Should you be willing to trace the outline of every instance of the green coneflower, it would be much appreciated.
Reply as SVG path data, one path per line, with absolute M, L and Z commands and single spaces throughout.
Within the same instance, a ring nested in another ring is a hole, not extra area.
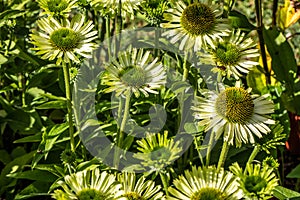
M 242 198 L 241 192 L 238 188 L 238 184 L 237 180 L 232 173 L 226 171 L 222 168 L 218 171 L 212 166 L 200 168 L 200 167 L 193 166 L 191 171 L 186 170 L 184 174 L 180 176 L 172 182 L 174 186 L 169 188 L 170 196 L 167 197 L 167 199 L 172 200 L 233 200 Z
M 176 43 L 180 41 L 179 49 L 181 50 L 193 48 L 196 52 L 204 45 L 208 45 L 213 48 L 215 48 L 214 42 L 218 39 L 222 40 L 222 36 L 227 36 L 230 31 L 226 20 L 218 18 L 222 13 L 218 8 L 218 6 L 212 6 L 202 3 L 198 2 L 187 5 L 182 1 L 178 1 L 174 8 L 169 9 L 165 15 L 164 13 L 164 19 L 169 22 L 161 24 L 163 25 L 161 27 L 171 29 L 162 34 L 171 37 L 171 43 Z
M 105 88 L 104 92 L 116 92 L 116 96 L 130 92 L 130 93 L 134 93 L 137 98 L 140 94 L 140 92 L 147 96 L 151 93 L 157 94 L 158 92 L 154 90 L 161 88 L 166 82 L 166 73 L 161 63 L 158 63 L 158 58 L 152 59 L 149 51 L 144 52 L 143 50 L 132 49 L 123 53 L 120 53 L 117 59 L 113 61 L 106 67 L 107 73 L 105 73 L 102 80 L 102 84 L 110 87 L 106 89 Z
M 234 163 L 231 167 L 230 165 L 230 170 L 239 178 L 238 180 L 240 189 L 243 191 L 243 197 L 248 200 L 266 200 L 272 197 L 272 191 L 274 187 L 278 185 L 278 180 L 275 175 L 272 168 L 266 165 L 262 167 L 260 164 L 253 164 L 247 163 L 245 171 L 243 173 L 243 169 L 237 164 L 239 163 Z
M 164 132 L 164 134 L 159 133 L 157 134 L 149 134 L 147 137 L 140 140 L 137 140 L 137 144 L 140 146 L 137 148 L 140 152 L 135 154 L 134 157 L 140 160 L 141 160 L 141 165 L 144 167 L 149 168 L 150 171 L 160 171 L 165 167 L 171 164 L 177 159 L 178 159 L 181 154 L 182 151 L 182 147 L 180 147 L 180 141 L 175 142 L 173 138 L 168 138 L 168 132 Z
M 119 192 L 116 196 L 117 196 L 116 200 L 159 200 L 163 198 L 164 196 L 162 192 L 159 190 L 161 190 L 161 186 L 159 185 L 155 185 L 155 182 L 151 180 L 146 180 L 145 176 L 141 176 L 137 181 L 135 173 L 121 173 L 123 174 L 119 174 L 118 179 L 122 186 Z
M 53 198 L 61 200 L 65 197 L 69 199 L 90 200 L 90 199 L 101 200 L 105 199 L 106 200 L 113 200 L 115 194 L 119 191 L 120 185 L 116 182 L 116 178 L 115 176 L 104 171 L 100 173 L 100 169 L 95 169 L 93 170 L 87 170 L 75 173 L 77 174 L 67 175 L 64 179 L 64 181 L 59 181 L 58 184 L 62 187 L 63 191 L 59 189 L 54 191 L 52 195 Z
M 40 4 L 39 5 L 44 11 L 43 13 L 47 14 L 50 16 L 61 18 L 62 17 L 67 17 L 72 8 L 75 8 L 76 0 L 38 0 L 36 1 Z
M 142 1 L 142 0 L 98 0 L 90 0 L 90 3 L 93 8 L 99 11 L 104 15 L 115 16 L 116 16 L 118 10 L 121 2 L 121 15 L 124 19 L 126 16 L 133 17 L 134 15 L 134 11 L 139 9 L 138 8 L 138 7 Z
M 78 55 L 88 58 L 92 57 L 91 56 L 91 52 L 96 45 L 90 42 L 96 38 L 97 38 L 97 31 L 92 31 L 94 26 L 91 21 L 85 24 L 84 23 L 85 19 L 83 15 L 77 15 L 72 18 L 71 22 L 67 20 L 64 21 L 64 24 L 60 24 L 58 21 L 53 18 L 42 18 L 37 22 L 38 26 L 42 31 L 41 32 L 35 31 L 30 35 L 33 43 L 36 47 L 31 49 L 38 51 L 37 52 L 38 55 L 43 55 L 41 59 L 47 59 L 52 60 L 57 59 L 56 64 L 58 65 L 62 63 L 62 62 L 69 63 L 71 60 L 78 63 L 80 62 Z
M 227 75 L 228 79 L 232 74 L 236 80 L 237 79 L 242 76 L 241 72 L 247 74 L 252 67 L 260 63 L 254 61 L 259 59 L 259 50 L 256 48 L 257 44 L 250 38 L 245 38 L 245 34 L 240 32 L 240 29 L 236 32 L 232 32 L 231 36 L 226 38 L 222 41 L 217 42 L 215 48 L 209 48 L 209 54 L 204 54 L 202 61 L 207 63 L 205 64 L 213 64 L 217 66 L 213 71 L 219 72 L 223 75 Z
M 274 113 L 274 106 L 272 101 L 266 100 L 268 96 L 267 94 L 262 96 L 252 95 L 245 89 L 238 87 L 230 87 L 225 89 L 224 89 L 218 94 L 212 91 L 205 93 L 208 95 L 208 99 L 204 98 L 199 98 L 200 101 L 193 107 L 195 118 L 201 120 L 199 123 L 200 126 L 206 126 L 205 131 L 212 129 L 212 132 L 216 133 L 216 140 L 224 133 L 223 139 L 230 144 L 233 145 L 234 141 L 236 146 L 240 147 L 242 143 L 255 143 L 254 136 L 255 135 L 261 139 L 262 134 L 267 134 L 272 130 L 266 125 L 276 123 L 266 115 Z

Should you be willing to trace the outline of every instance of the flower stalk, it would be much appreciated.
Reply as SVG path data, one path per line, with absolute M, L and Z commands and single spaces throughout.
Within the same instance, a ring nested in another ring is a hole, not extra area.
M 69 128 L 70 144 L 72 153 L 73 152 L 75 152 L 75 144 L 74 135 L 73 118 L 72 107 L 71 90 L 70 81 L 69 66 L 64 62 L 62 62 L 64 78 L 65 86 L 66 97 L 67 105 L 68 118 Z
M 251 154 L 248 159 L 247 163 L 251 164 L 253 161 L 255 157 L 256 157 L 260 150 L 260 146 L 258 145 L 256 145 L 253 150 Z
M 220 154 L 220 158 L 218 162 L 217 169 L 218 172 L 221 168 L 222 167 L 224 166 L 227 155 L 229 148 L 228 143 L 229 142 L 225 141 L 223 143 L 222 149 Z

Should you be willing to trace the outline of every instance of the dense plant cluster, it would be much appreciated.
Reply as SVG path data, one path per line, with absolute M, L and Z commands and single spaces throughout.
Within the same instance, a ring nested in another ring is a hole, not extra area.
M 264 2 L 260 0 L 238 1 L 234 0 L 64 0 L 1 0 L 0 5 L 0 99 L 0 199 L 88 199 L 109 200 L 122 199 L 133 200 L 154 199 L 206 200 L 245 199 L 300 199 L 300 164 L 287 176 L 284 170 L 284 154 L 288 151 L 300 155 L 297 137 L 300 145 L 300 120 L 299 48 L 299 30 L 300 9 L 298 1 L 292 0 Z M 288 189 L 284 181 L 289 178 L 296 178 L 295 186 Z

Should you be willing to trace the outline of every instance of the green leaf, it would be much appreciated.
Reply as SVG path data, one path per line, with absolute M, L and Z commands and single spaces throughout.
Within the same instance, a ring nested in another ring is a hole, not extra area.
M 39 115 L 35 110 L 29 110 L 29 111 L 19 108 L 21 109 L 14 110 L 7 115 L 6 120 L 11 129 L 15 131 L 15 132 L 19 131 L 22 134 L 34 134 L 40 132 L 43 126 Z
M 300 193 L 294 191 L 283 187 L 281 186 L 276 186 L 273 190 L 273 195 L 280 200 L 285 200 L 290 198 L 294 198 L 296 197 L 300 198 Z
M 275 29 L 270 29 L 268 30 L 264 29 L 264 37 L 267 47 L 267 49 L 272 59 L 272 68 L 274 72 L 276 77 L 275 78 L 280 81 L 286 83 L 288 88 L 286 89 L 292 89 L 292 85 L 294 84 L 294 79 L 293 74 L 295 74 L 297 70 L 297 64 L 295 59 L 293 50 L 289 43 L 286 40 L 282 33 Z M 294 91 L 289 91 L 292 92 Z
M 13 10 L 10 9 L 6 10 L 4 12 L 0 13 L 0 19 L 6 19 L 4 20 L 11 18 L 15 18 L 23 15 L 24 13 L 24 11 L 22 10 Z
M 66 129 L 67 131 L 68 125 L 69 124 L 65 123 L 63 124 L 58 124 L 54 125 L 46 136 L 45 151 L 48 152 L 51 150 L 56 141 L 59 137 L 61 133 L 63 133 Z
M 5 63 L 9 60 L 7 58 L 0 53 L 0 65 Z
M 185 131 L 190 134 L 194 134 L 199 132 L 198 129 L 198 128 L 195 123 L 185 123 L 184 128 Z
M 264 74 L 256 67 L 254 67 L 253 70 L 252 70 L 248 73 L 246 78 L 248 86 L 253 89 L 254 92 L 259 94 L 260 93 L 263 91 L 266 86 L 266 78 Z
M 1 154 L 0 159 L 0 163 L 1 161 L 4 165 L 10 162 L 11 161 L 11 157 L 10 156 L 6 150 L 0 150 L 0 156 Z
M 40 142 L 41 140 L 41 134 L 35 134 L 37 135 L 33 135 L 22 138 L 14 141 L 14 143 L 27 143 L 36 142 Z
M 32 158 L 35 152 L 31 152 L 27 154 L 26 154 L 15 159 L 6 165 L 1 172 L 0 179 L 0 196 L 5 192 L 8 186 L 12 181 L 11 179 L 6 176 L 11 172 L 16 172 L 22 169 L 23 165 L 27 164 Z
M 22 172 L 18 172 L 10 174 L 7 175 L 7 177 L 19 179 L 25 179 L 38 181 L 47 182 L 54 182 L 58 177 L 49 172 L 45 171 L 40 171 L 42 170 L 33 169 L 35 170 L 30 170 Z
M 44 103 L 36 107 L 36 109 L 62 109 L 66 108 L 66 101 L 62 100 L 55 100 L 57 101 L 52 101 Z
M 228 18 L 230 21 L 232 27 L 234 28 L 238 28 L 242 30 L 250 31 L 255 29 L 255 26 L 250 23 L 246 16 L 241 13 L 237 11 L 230 11 Z
M 296 166 L 286 177 L 289 178 L 300 178 L 300 164 Z

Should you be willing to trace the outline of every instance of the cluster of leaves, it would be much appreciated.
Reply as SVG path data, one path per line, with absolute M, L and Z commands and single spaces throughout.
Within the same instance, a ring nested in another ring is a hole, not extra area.
M 35 197 L 50 198 L 49 192 L 57 187 L 57 182 L 70 173 L 100 167 L 104 169 L 109 168 L 89 153 L 79 137 L 79 129 L 75 134 L 76 152 L 70 152 L 68 128 L 67 107 L 62 66 L 57 66 L 55 62 L 43 60 L 30 49 L 34 46 L 30 43 L 29 35 L 32 29 L 36 29 L 36 22 L 40 16 L 41 8 L 37 2 L 30 0 L 21 1 L 15 0 L 2 0 L 0 4 L 0 141 L 0 196 L 6 199 L 23 199 Z M 270 3 L 263 5 L 265 25 L 256 16 L 254 11 L 258 9 L 256 3 L 261 1 L 235 1 L 230 1 L 228 16 L 232 27 L 241 29 L 247 33 L 256 31 L 264 38 L 259 38 L 261 47 L 261 65 L 247 75 L 243 82 L 250 87 L 258 94 L 271 93 L 277 108 L 274 116 L 283 126 L 278 125 L 274 126 L 270 138 L 266 137 L 259 145 L 261 152 L 256 159 L 261 161 L 269 154 L 277 159 L 277 148 L 284 149 L 279 147 L 288 135 L 290 127 L 287 113 L 291 112 L 300 115 L 300 88 L 298 68 L 299 60 L 299 36 L 298 29 L 299 9 L 294 7 L 297 1 L 289 1 L 281 2 L 280 7 L 275 0 L 273 9 Z M 167 89 L 163 89 L 159 94 L 152 94 L 146 98 L 131 98 L 130 116 L 135 123 L 144 126 L 151 122 L 149 114 L 149 108 L 158 104 L 162 105 L 167 114 L 167 120 L 163 128 L 168 131 L 170 137 L 175 136 L 178 131 L 194 134 L 194 142 L 184 154 L 164 171 L 165 179 L 159 180 L 158 174 L 153 174 L 149 178 L 160 183 L 166 179 L 171 184 L 172 180 L 193 164 L 202 162 L 198 156 L 203 138 L 203 127 L 198 127 L 191 124 L 181 124 L 182 120 L 179 116 L 183 110 L 178 99 L 189 100 L 189 96 L 181 95 L 189 89 L 184 81 L 177 81 Z M 79 6 L 76 11 L 83 13 L 94 22 L 96 28 L 99 32 L 98 44 L 102 43 L 105 38 L 123 29 L 129 29 L 139 26 L 158 26 L 163 20 L 162 13 L 171 6 L 170 1 L 163 1 L 145 0 L 139 7 L 140 11 L 134 11 L 134 19 L 125 16 L 121 27 L 117 25 L 119 17 L 113 18 L 105 16 L 98 10 L 92 8 L 87 1 L 78 1 Z M 112 112 L 118 108 L 118 102 L 114 104 L 111 99 L 111 95 L 103 93 L 104 86 L 99 85 L 96 91 L 90 92 L 97 92 L 95 109 L 97 113 L 98 122 L 89 122 L 101 126 L 108 137 L 114 142 L 120 122 L 116 121 Z M 198 68 L 194 67 L 192 63 L 186 63 L 185 59 L 173 53 L 161 50 L 153 50 L 153 54 L 158 56 L 165 65 L 174 66 L 174 70 L 180 75 L 184 74 L 183 66 L 187 66 L 189 73 L 187 78 L 195 90 L 197 95 L 201 95 L 201 91 L 207 86 Z M 243 145 L 240 149 L 231 149 L 228 153 L 225 167 L 236 161 L 240 163 L 246 163 L 253 148 L 249 145 Z M 280 199 L 295 197 L 298 193 L 279 186 L 274 192 L 275 196 Z M 132 136 L 126 136 L 122 148 L 131 151 L 136 151 L 139 141 Z M 222 144 L 220 139 L 213 149 L 211 155 L 219 155 Z M 299 178 L 299 166 L 286 178 Z M 218 161 L 218 156 L 211 158 L 210 163 L 215 165 Z M 75 78 L 79 66 L 74 65 L 74 74 Z M 174 79 L 179 78 L 173 73 Z

